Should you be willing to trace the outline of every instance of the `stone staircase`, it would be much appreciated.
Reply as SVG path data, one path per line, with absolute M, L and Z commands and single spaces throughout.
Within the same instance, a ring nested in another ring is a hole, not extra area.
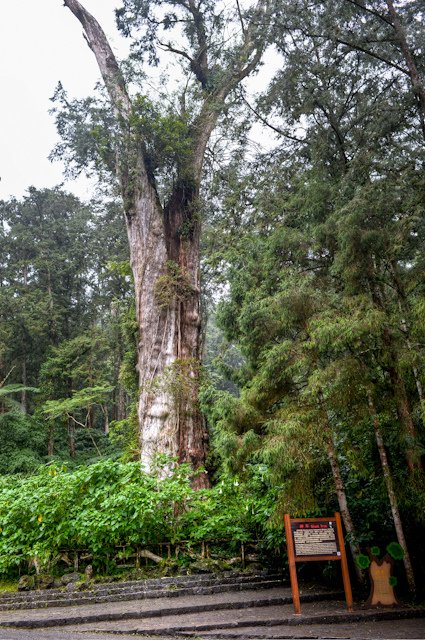
M 93 585 L 89 590 L 72 592 L 57 590 L 0 595 L 0 638 L 27 640 L 34 637 L 38 640 L 70 640 L 83 639 L 108 640 L 113 637 L 129 639 L 138 635 L 146 638 L 187 638 L 208 640 L 253 639 L 275 640 L 285 638 L 334 638 L 371 637 L 371 624 L 385 625 L 389 635 L 375 637 L 398 638 L 402 637 L 419 638 L 418 629 L 424 629 L 425 608 L 406 608 L 372 610 L 358 604 L 351 613 L 347 611 L 343 594 L 338 588 L 333 590 L 316 585 L 300 584 L 302 615 L 294 615 L 290 586 L 282 574 L 264 571 L 168 577 L 148 580 Z M 409 624 L 413 635 L 390 635 Z M 358 628 L 359 636 L 347 635 L 347 624 Z
M 95 584 L 86 589 L 71 592 L 65 588 L 61 589 L 38 590 L 15 593 L 0 594 L 0 611 L 23 609 L 33 609 L 51 607 L 62 607 L 112 602 L 140 600 L 158 598 L 173 598 L 181 596 L 200 595 L 209 595 L 215 593 L 268 589 L 286 584 L 282 573 L 259 571 L 254 573 L 246 572 L 228 572 L 217 574 L 205 574 L 169 577 L 102 584 Z

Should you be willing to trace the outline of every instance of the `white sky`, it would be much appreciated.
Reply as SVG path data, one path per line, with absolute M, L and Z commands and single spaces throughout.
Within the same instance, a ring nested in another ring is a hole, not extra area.
M 50 163 L 47 158 L 57 139 L 54 119 L 47 111 L 53 106 L 49 99 L 53 94 L 58 81 L 62 82 L 71 97 L 83 97 L 90 94 L 99 76 L 96 62 L 93 55 L 83 38 L 81 25 L 60 0 L 0 0 L 0 77 L 1 87 L 0 112 L 0 199 L 7 199 L 11 196 L 21 197 L 29 186 L 50 187 L 63 182 L 62 168 L 59 162 Z M 124 55 L 126 44 L 115 29 L 113 9 L 121 4 L 117 0 L 85 0 L 84 5 L 99 21 L 106 32 L 117 55 Z M 65 187 L 83 197 L 88 197 L 88 185 L 84 179 L 78 184 L 65 183 Z
M 84 40 L 80 23 L 63 4 L 63 0 L 0 0 L 0 80 L 1 84 L 0 119 L 0 199 L 7 199 L 12 196 L 21 197 L 29 186 L 51 187 L 64 182 L 61 163 L 50 163 L 48 156 L 58 139 L 53 116 L 47 112 L 53 106 L 50 100 L 60 80 L 70 97 L 80 98 L 89 95 L 100 76 L 94 56 Z M 106 33 L 111 45 L 118 57 L 125 57 L 128 47 L 127 41 L 121 37 L 115 27 L 113 9 L 121 5 L 120 0 L 84 0 L 83 4 L 99 21 Z M 93 191 L 92 185 L 82 177 L 76 182 L 65 182 L 64 187 L 84 199 L 89 198 Z M 262 70 L 262 85 L 275 64 L 269 62 Z M 259 82 L 258 78 L 251 81 L 254 87 Z

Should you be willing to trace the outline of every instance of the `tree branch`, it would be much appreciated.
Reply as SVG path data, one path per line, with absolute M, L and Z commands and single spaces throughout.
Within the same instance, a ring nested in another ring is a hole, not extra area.
M 126 88 L 123 76 L 105 34 L 103 30 L 95 18 L 82 6 L 78 0 L 64 0 L 64 5 L 71 11 L 81 24 L 84 30 L 84 36 L 89 46 L 95 55 L 99 68 L 117 115 L 127 120 L 131 112 L 131 103 Z
M 175 54 L 185 58 L 187 60 L 193 65 L 194 63 L 193 59 L 191 57 L 186 51 L 175 48 L 171 43 L 165 43 L 159 40 L 158 41 L 158 45 L 165 51 L 167 51 Z
M 7 373 L 5 377 L 0 383 L 0 388 L 4 386 L 7 380 L 13 371 L 16 367 L 16 365 L 12 366 L 8 373 Z
M 241 27 L 243 34 L 245 34 L 245 26 L 244 24 L 241 10 L 239 0 L 236 0 L 237 9 Z
M 376 59 L 406 75 L 409 75 L 409 70 L 399 65 L 371 50 L 355 42 L 351 42 L 343 39 L 332 34 L 329 36 L 318 33 L 312 33 L 305 29 L 299 29 L 300 33 L 305 36 L 311 38 L 328 39 L 336 43 L 347 47 L 353 51 L 359 51 Z
M 143 141 L 139 133 L 135 136 L 131 135 L 130 118 L 132 111 L 132 103 L 128 94 L 123 75 L 105 34 L 98 22 L 82 5 L 78 0 L 64 0 L 64 4 L 80 22 L 84 30 L 84 36 L 95 56 L 100 71 L 113 106 L 117 120 L 123 130 L 124 147 L 115 149 L 117 161 L 115 171 L 120 182 L 124 201 L 131 201 L 134 194 L 135 184 L 134 180 L 135 176 L 142 179 L 143 183 L 151 185 L 156 198 L 157 194 L 154 179 L 148 169 Z
M 204 89 L 206 88 L 208 75 L 209 72 L 207 51 L 208 51 L 207 39 L 204 18 L 199 8 L 200 4 L 197 7 L 194 0 L 188 0 L 188 4 L 187 7 L 193 17 L 193 22 L 195 26 L 196 38 L 198 42 L 198 50 L 190 65 L 192 70 Z
M 425 139 L 425 89 L 412 51 L 409 46 L 405 31 L 394 5 L 393 0 L 386 0 L 393 27 L 407 66 L 410 79 L 417 101 L 422 132 Z
M 82 427 L 87 430 L 87 426 L 88 414 L 87 415 L 85 424 L 78 421 L 74 416 L 69 413 L 66 413 L 67 417 L 70 419 L 76 424 Z M 90 431 L 88 429 L 89 436 L 99 456 L 101 456 L 102 455 Z
M 347 0 L 345 1 L 359 8 L 362 11 L 370 14 L 392 27 L 394 27 L 393 26 L 390 20 L 378 12 L 374 10 L 369 7 L 367 7 L 365 3 L 362 3 L 357 0 Z
M 219 116 L 221 109 L 227 97 L 243 79 L 256 68 L 262 56 L 265 46 L 266 38 L 264 34 L 260 36 L 256 33 L 262 14 L 266 14 L 265 9 L 269 8 L 270 0 L 258 0 L 250 21 L 244 32 L 243 44 L 238 52 L 236 63 L 230 60 L 228 67 L 224 71 L 222 79 L 206 99 L 200 113 L 193 126 L 194 136 L 194 159 L 195 173 L 199 177 L 201 172 L 203 159 L 207 143 Z M 188 1 L 193 5 L 193 0 Z
M 303 143 L 303 140 L 291 135 L 287 133 L 281 129 L 269 123 L 246 99 L 247 98 L 242 97 L 243 101 L 259 120 L 266 126 L 278 134 L 292 141 L 296 142 L 300 144 Z

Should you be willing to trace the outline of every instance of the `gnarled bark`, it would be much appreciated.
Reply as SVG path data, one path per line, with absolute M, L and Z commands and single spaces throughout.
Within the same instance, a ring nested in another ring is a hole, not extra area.
M 258 64 L 263 50 L 264 38 L 257 38 L 262 15 L 269 0 L 258 0 L 250 22 L 245 26 L 237 60 L 230 61 L 228 69 L 222 69 L 221 81 L 209 77 L 208 50 L 201 6 L 191 1 L 180 3 L 193 19 L 198 46 L 192 57 L 185 51 L 179 51 L 170 44 L 163 44 L 166 50 L 189 60 L 191 69 L 202 88 L 202 103 L 196 118 L 187 131 L 191 150 L 179 169 L 179 176 L 167 204 L 162 206 L 147 162 L 144 141 L 132 121 L 132 104 L 120 69 L 105 35 L 99 24 L 78 0 L 65 0 L 65 4 L 80 22 L 86 39 L 95 56 L 112 104 L 120 131 L 120 143 L 116 150 L 115 172 L 120 184 L 125 210 L 136 301 L 136 317 L 139 329 L 138 359 L 137 363 L 140 387 L 138 410 L 142 464 L 149 471 L 156 453 L 167 453 L 181 462 L 190 462 L 194 469 L 204 466 L 207 448 L 207 440 L 203 421 L 198 404 L 201 329 L 200 306 L 199 246 L 200 229 L 198 202 L 205 149 L 228 95 Z M 205 473 L 195 477 L 194 485 L 200 487 L 209 484 Z

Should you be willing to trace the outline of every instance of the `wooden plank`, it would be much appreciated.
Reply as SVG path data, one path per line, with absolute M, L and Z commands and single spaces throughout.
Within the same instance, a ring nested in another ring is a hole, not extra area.
M 341 554 L 341 565 L 343 580 L 344 588 L 346 599 L 348 611 L 353 611 L 353 600 L 350 580 L 347 560 L 345 550 L 341 520 L 339 512 L 335 512 L 335 517 L 337 529 L 337 534 L 339 539 L 339 543 Z
M 295 614 L 300 615 L 301 613 L 301 608 L 299 591 L 296 568 L 294 545 L 292 535 L 290 515 L 285 513 L 284 520 L 287 544 L 289 569 L 290 573 L 291 588 Z

